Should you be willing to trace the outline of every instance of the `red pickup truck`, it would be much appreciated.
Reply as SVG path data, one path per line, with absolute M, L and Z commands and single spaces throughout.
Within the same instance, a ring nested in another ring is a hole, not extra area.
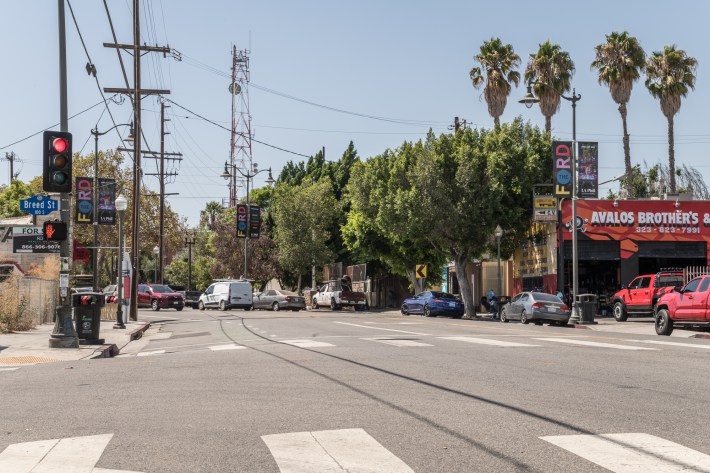
M 671 335 L 675 325 L 705 325 L 710 323 L 710 308 L 709 304 L 710 288 L 710 274 L 691 279 L 684 287 L 677 286 L 671 291 L 661 296 L 658 301 L 655 313 L 655 327 L 657 335 Z
M 613 314 L 616 321 L 621 322 L 626 321 L 629 315 L 653 316 L 655 307 L 659 298 L 665 293 L 671 291 L 673 287 L 682 285 L 684 281 L 684 276 L 682 271 L 672 270 L 667 271 L 661 271 L 655 274 L 645 275 L 638 276 L 614 295 L 612 299 L 613 310 Z

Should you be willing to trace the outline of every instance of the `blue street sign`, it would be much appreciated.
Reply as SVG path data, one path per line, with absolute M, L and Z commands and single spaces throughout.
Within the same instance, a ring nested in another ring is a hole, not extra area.
M 20 210 L 28 213 L 32 215 L 46 215 L 59 210 L 59 201 L 50 198 L 46 196 L 36 195 L 26 199 L 20 200 Z

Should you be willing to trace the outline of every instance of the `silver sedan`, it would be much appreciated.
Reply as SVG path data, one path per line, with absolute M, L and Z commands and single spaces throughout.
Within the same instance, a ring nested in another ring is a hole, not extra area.
M 277 311 L 282 310 L 290 310 L 297 311 L 305 309 L 305 298 L 293 292 L 284 290 L 267 290 L 254 295 L 253 300 L 253 309 L 264 309 Z
M 519 320 L 524 324 L 534 321 L 535 323 L 550 322 L 559 323 L 563 325 L 567 324 L 571 315 L 571 310 L 561 299 L 554 295 L 545 293 L 535 292 L 524 292 L 517 295 L 502 307 L 500 319 L 504 323 L 510 320 Z

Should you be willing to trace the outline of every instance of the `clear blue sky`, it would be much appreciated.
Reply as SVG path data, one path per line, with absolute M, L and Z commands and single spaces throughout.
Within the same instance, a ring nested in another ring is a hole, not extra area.
M 312 102 L 360 114 L 421 122 L 415 125 L 365 118 L 309 105 L 251 87 L 250 93 L 253 130 L 257 140 L 310 156 L 324 146 L 327 159 L 337 160 L 352 139 L 362 159 L 423 137 L 429 128 L 441 134 L 457 115 L 478 126 L 493 126 L 480 92 L 472 88 L 468 73 L 481 43 L 494 36 L 512 44 L 524 62 L 548 38 L 569 52 L 578 69 L 572 83 L 582 98 L 577 107 L 578 140 L 600 141 L 600 182 L 623 173 L 622 127 L 617 107 L 589 68 L 596 46 L 612 31 L 630 31 L 649 53 L 674 43 L 699 60 L 696 89 L 685 99 L 675 122 L 677 163 L 691 165 L 706 174 L 710 169 L 705 148 L 709 145 L 710 77 L 705 72 L 710 64 L 708 24 L 710 3 L 701 0 L 576 2 L 545 0 L 532 2 L 432 1 L 215 1 L 155 0 L 142 2 L 142 40 L 150 44 L 168 45 L 183 54 L 183 62 L 152 53 L 143 57 L 143 88 L 170 88 L 172 100 L 229 128 L 231 105 L 228 90 L 232 45 L 251 51 L 251 83 Z M 3 45 L 2 110 L 0 117 L 0 153 L 14 151 L 23 162 L 20 179 L 27 181 L 41 173 L 41 135 L 10 145 L 59 121 L 56 0 L 12 2 L 0 33 Z M 166 149 L 184 154 L 177 180 L 166 189 L 181 195 L 168 198 L 173 208 L 195 225 L 204 203 L 229 196 L 225 181 L 219 176 L 229 155 L 229 133 L 172 107 Z M 633 88 L 628 117 L 633 163 L 667 161 L 666 120 L 640 80 Z M 70 1 L 102 87 L 124 87 L 116 53 L 101 44 L 112 41 L 108 20 L 101 1 L 75 0 Z M 70 116 L 102 101 L 95 80 L 84 71 L 87 59 L 67 6 Z M 100 132 L 114 125 L 101 105 L 69 121 L 77 151 L 94 152 L 90 131 L 98 123 Z M 132 0 L 108 1 L 119 43 L 132 43 Z M 255 143 L 253 157 L 262 169 L 272 167 L 276 175 L 287 161 L 306 159 Z M 144 131 L 151 149 L 159 149 L 159 104 L 151 97 L 143 101 Z M 517 102 L 526 92 L 522 85 L 512 93 L 502 121 L 508 121 L 519 115 L 542 127 L 545 122 L 537 107 L 529 110 Z M 571 139 L 571 107 L 567 101 L 553 118 L 553 134 L 560 139 Z M 109 106 L 117 124 L 132 120 L 129 101 Z M 100 149 L 118 146 L 118 136 L 112 133 L 100 138 Z M 0 182 L 8 182 L 8 165 L 0 165 Z M 146 176 L 144 182 L 157 190 L 157 178 Z M 133 60 L 124 54 L 131 83 Z M 155 166 L 146 159 L 145 172 L 155 172 Z M 255 183 L 261 185 L 266 176 L 262 172 Z

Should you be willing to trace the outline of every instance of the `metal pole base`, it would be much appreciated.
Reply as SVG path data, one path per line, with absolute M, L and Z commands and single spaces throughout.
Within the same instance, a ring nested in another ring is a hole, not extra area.
M 79 348 L 79 340 L 72 321 L 71 314 L 71 307 L 61 306 L 56 308 L 56 320 L 54 328 L 49 340 L 49 348 Z
M 121 323 L 117 323 L 113 325 L 113 329 L 126 329 L 126 328 L 125 324 Z

